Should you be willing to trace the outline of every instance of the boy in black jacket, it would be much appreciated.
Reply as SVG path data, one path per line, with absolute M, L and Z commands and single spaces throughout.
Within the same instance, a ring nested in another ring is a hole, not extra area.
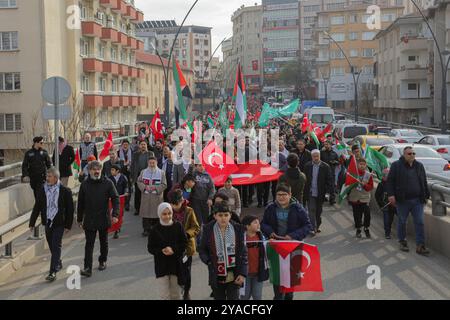
M 389 204 L 388 196 L 386 188 L 388 173 L 389 175 L 389 168 L 383 169 L 383 177 L 376 190 L 375 196 L 377 203 L 382 210 L 384 219 L 385 239 L 391 239 L 391 229 L 394 218 L 397 212 L 395 207 Z
M 121 173 L 121 167 L 119 164 L 115 164 L 111 166 L 111 170 L 109 178 L 113 183 L 119 195 L 119 196 L 123 196 L 128 197 L 129 191 L 128 186 L 129 188 L 128 180 L 126 176 Z M 115 231 L 113 238 L 118 240 L 119 236 L 119 232 L 122 230 L 118 229 L 120 230 Z

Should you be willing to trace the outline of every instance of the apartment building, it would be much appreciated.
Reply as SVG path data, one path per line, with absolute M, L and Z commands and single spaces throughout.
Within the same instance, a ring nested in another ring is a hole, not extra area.
M 139 81 L 144 75 L 143 70 L 136 67 L 135 52 L 144 45 L 135 37 L 135 24 L 143 20 L 143 13 L 136 8 L 132 1 L 116 0 L 81 0 L 75 6 L 73 1 L 19 0 L 5 0 L 0 2 L 0 86 L 0 149 L 7 162 L 20 159 L 20 151 L 29 148 L 33 135 L 43 135 L 48 139 L 52 138 L 50 131 L 54 122 L 42 121 L 41 110 L 45 103 L 41 96 L 41 88 L 44 80 L 53 76 L 62 76 L 68 80 L 72 89 L 72 96 L 67 103 L 72 107 L 73 119 L 61 124 L 61 131 L 69 140 L 78 139 L 80 134 L 85 131 L 90 132 L 95 136 L 104 136 L 105 131 L 113 131 L 114 135 L 130 132 L 135 123 L 137 108 L 145 100 L 140 96 Z
M 232 42 L 233 58 L 236 65 L 240 61 L 248 94 L 257 94 L 261 93 L 263 76 L 262 60 L 262 23 L 263 7 L 259 5 L 245 7 L 244 5 L 233 13 L 231 20 L 233 24 L 233 38 Z M 235 67 L 231 69 L 237 69 Z
M 234 83 L 232 78 L 235 77 L 237 61 L 234 57 L 233 52 L 233 37 L 231 37 L 224 41 L 221 48 L 222 52 L 223 65 L 222 69 L 223 69 L 222 73 L 221 86 L 227 94 L 232 94 L 233 87 Z
M 420 15 L 407 15 L 398 18 L 387 28 L 376 35 L 379 49 L 375 56 L 375 96 L 374 109 L 378 118 L 389 121 L 404 123 L 411 123 L 425 125 L 431 125 L 433 121 L 433 101 L 431 97 L 431 90 L 432 68 L 430 68 L 430 51 L 432 44 L 431 35 Z

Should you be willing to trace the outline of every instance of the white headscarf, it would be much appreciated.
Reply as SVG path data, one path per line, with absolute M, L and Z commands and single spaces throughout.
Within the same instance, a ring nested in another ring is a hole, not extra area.
M 169 226 L 173 224 L 173 220 L 169 220 L 171 221 L 168 223 L 163 222 L 161 218 L 162 214 L 165 210 L 165 209 L 169 209 L 172 214 L 173 214 L 173 212 L 172 208 L 170 204 L 166 202 L 162 202 L 158 207 L 157 213 L 160 220 L 161 225 L 165 226 Z

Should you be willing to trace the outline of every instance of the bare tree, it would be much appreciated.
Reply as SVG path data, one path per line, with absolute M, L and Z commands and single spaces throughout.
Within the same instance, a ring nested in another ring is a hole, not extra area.
M 72 93 L 70 98 L 69 103 L 72 109 L 72 116 L 69 120 L 61 121 L 62 125 L 63 133 L 67 141 L 75 141 L 79 140 L 83 130 L 83 125 L 86 113 L 84 108 L 83 101 L 83 96 L 79 93 Z

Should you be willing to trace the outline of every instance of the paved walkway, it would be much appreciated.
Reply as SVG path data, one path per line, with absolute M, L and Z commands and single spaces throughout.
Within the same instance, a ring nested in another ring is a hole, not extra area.
M 410 253 L 399 252 L 396 240 L 384 240 L 380 215 L 373 215 L 372 239 L 356 239 L 351 211 L 345 206 L 341 207 L 324 207 L 322 233 L 306 242 L 318 245 L 321 256 L 324 293 L 296 293 L 294 299 L 450 299 L 450 261 L 434 252 L 428 257 L 418 256 L 413 249 Z M 130 213 L 126 213 L 122 235 L 119 240 L 110 239 L 110 249 L 108 267 L 103 273 L 95 269 L 92 278 L 81 278 L 81 290 L 68 290 L 65 283 L 69 275 L 64 273 L 65 269 L 58 274 L 58 279 L 49 285 L 44 279 L 48 271 L 49 255 L 39 256 L 14 274 L 0 289 L 0 299 L 29 299 L 33 300 L 56 299 L 66 299 L 70 300 L 83 299 L 159 299 L 158 289 L 155 282 L 153 259 L 146 249 L 147 239 L 141 236 L 141 220 Z M 83 266 L 84 244 L 84 236 L 76 226 L 65 238 L 63 249 L 63 257 L 64 269 L 71 265 Z M 210 289 L 207 285 L 207 267 L 195 256 L 192 269 L 193 279 L 191 295 L 193 299 L 205 300 L 209 299 Z M 381 270 L 381 290 L 369 290 L 366 285 L 368 277 L 367 268 L 372 265 L 378 265 Z M 273 299 L 271 284 L 266 281 L 263 294 L 264 299 Z M 251 213 L 261 215 L 263 209 L 251 208 L 244 210 L 244 214 Z M 95 250 L 95 261 L 99 251 L 97 242 Z M 412 250 L 414 242 L 410 238 L 410 246 Z

